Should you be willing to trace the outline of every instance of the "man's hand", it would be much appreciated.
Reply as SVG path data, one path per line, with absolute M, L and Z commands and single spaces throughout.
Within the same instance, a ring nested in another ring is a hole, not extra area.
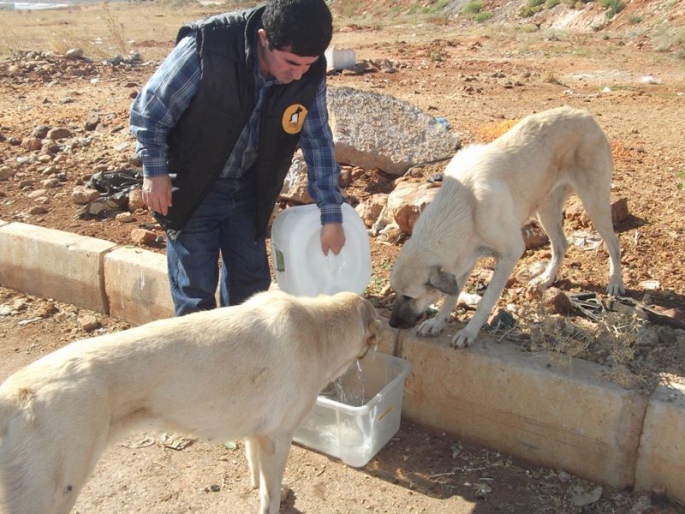
M 327 223 L 329 224 L 324 224 L 321 230 L 321 247 L 323 252 L 327 257 L 329 250 L 334 252 L 333 254 L 338 255 L 345 243 L 346 239 L 342 223 Z
M 168 209 L 172 204 L 172 182 L 168 175 L 152 177 L 143 179 L 142 196 L 143 200 L 150 211 L 154 211 L 164 215 L 168 214 Z

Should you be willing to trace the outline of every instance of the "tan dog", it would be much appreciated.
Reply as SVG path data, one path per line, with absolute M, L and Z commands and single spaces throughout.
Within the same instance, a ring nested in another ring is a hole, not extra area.
M 422 335 L 437 335 L 442 331 L 477 260 L 483 256 L 493 256 L 497 263 L 492 279 L 474 315 L 467 325 L 453 337 L 452 345 L 463 348 L 473 342 L 500 296 L 518 260 L 526 249 L 520 229 L 535 213 L 551 241 L 552 258 L 543 274 L 534 280 L 536 286 L 547 287 L 552 284 L 568 246 L 562 227 L 564 203 L 572 190 L 579 196 L 587 213 L 606 244 L 610 257 L 610 277 L 607 291 L 611 295 L 623 294 L 624 288 L 621 274 L 619 241 L 613 231 L 610 202 L 610 192 L 613 162 L 610 146 L 604 133 L 588 112 L 562 107 L 526 117 L 508 132 L 489 144 L 469 146 L 456 154 L 448 166 L 440 190 L 418 219 L 411 237 L 403 247 L 393 268 L 390 282 L 397 296 L 390 320 L 391 327 L 410 328 L 429 306 L 444 294 L 448 296 L 436 316 L 423 322 L 417 331 Z
M 326 385 L 341 375 L 355 360 L 364 356 L 383 328 L 371 303 L 354 293 L 340 293 L 332 297 L 298 298 L 280 292 L 258 294 L 241 306 L 218 309 L 155 322 L 121 332 L 75 342 L 44 357 L 13 374 L 0 387 L 0 511 L 4 514 L 68 514 L 106 446 L 132 430 L 156 428 L 195 434 L 210 441 L 245 440 L 252 486 L 260 488 L 260 514 L 276 514 L 279 509 L 281 483 L 293 434 Z

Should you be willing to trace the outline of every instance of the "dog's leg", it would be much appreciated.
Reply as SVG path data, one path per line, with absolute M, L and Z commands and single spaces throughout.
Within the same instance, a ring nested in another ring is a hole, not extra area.
M 531 280 L 531 285 L 545 289 L 549 287 L 553 284 L 562 261 L 568 249 L 569 244 L 564 232 L 562 224 L 563 220 L 563 207 L 566 199 L 570 192 L 570 188 L 566 187 L 560 187 L 553 191 L 546 200 L 544 205 L 538 210 L 538 218 L 543 229 L 550 239 L 551 245 L 552 257 L 544 272 L 539 276 Z
M 249 437 L 245 439 L 245 451 L 250 473 L 250 483 L 252 488 L 255 489 L 260 486 L 260 482 L 259 457 L 258 458 L 259 445 L 250 438 Z
M 434 317 L 427 319 L 420 324 L 416 332 L 422 336 L 436 336 L 440 334 L 444 328 L 448 320 L 450 315 L 455 308 L 458 300 L 459 295 L 472 271 L 470 270 L 457 279 L 457 290 L 455 294 L 451 295 L 446 295 L 444 299 L 441 307 Z
M 256 466 L 259 470 L 260 504 L 260 514 L 278 514 L 281 500 L 281 489 L 283 477 L 292 440 L 293 432 L 275 434 L 273 437 L 261 436 L 252 436 L 250 444 L 254 446 L 252 453 L 257 459 Z
M 508 252 L 504 255 L 498 257 L 496 267 L 492 278 L 480 302 L 474 315 L 468 323 L 465 328 L 456 333 L 452 340 L 452 345 L 458 348 L 462 348 L 471 344 L 475 341 L 482 326 L 486 321 L 492 309 L 500 297 L 516 263 L 524 251 L 525 247 L 522 238 L 520 241 L 520 248 Z
M 620 242 L 613 229 L 611 214 L 610 195 L 608 188 L 606 193 L 601 195 L 599 193 L 591 192 L 582 193 L 578 190 L 577 192 L 582 201 L 584 207 L 594 226 L 603 239 L 607 247 L 610 257 L 609 262 L 610 268 L 607 292 L 610 296 L 622 295 L 625 291 L 622 277 L 621 268 Z

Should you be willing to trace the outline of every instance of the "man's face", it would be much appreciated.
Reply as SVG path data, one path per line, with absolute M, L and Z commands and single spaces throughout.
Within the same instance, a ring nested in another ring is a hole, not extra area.
M 311 65 L 318 60 L 318 56 L 312 57 L 306 57 L 300 56 L 285 50 L 270 49 L 268 43 L 265 30 L 260 29 L 259 39 L 260 49 L 259 53 L 260 67 L 260 71 L 265 75 L 271 75 L 280 82 L 286 84 L 299 79 L 307 72 Z

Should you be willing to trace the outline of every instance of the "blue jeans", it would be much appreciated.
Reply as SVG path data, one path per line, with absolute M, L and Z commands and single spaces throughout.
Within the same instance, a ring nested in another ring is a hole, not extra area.
M 238 305 L 255 293 L 269 289 L 271 279 L 264 237 L 257 238 L 255 224 L 257 193 L 253 184 L 241 180 L 219 179 L 213 189 L 194 213 L 176 239 L 167 238 L 167 259 L 170 286 L 176 317 L 200 310 L 209 310 L 216 307 L 216 293 L 221 269 L 220 306 Z

